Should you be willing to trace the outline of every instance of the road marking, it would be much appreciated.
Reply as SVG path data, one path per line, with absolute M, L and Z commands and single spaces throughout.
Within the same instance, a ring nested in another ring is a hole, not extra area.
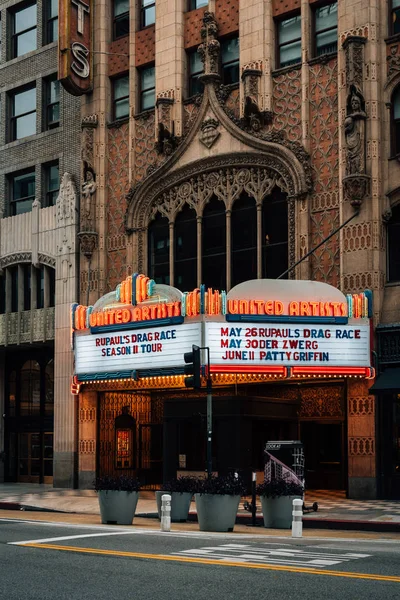
M 232 561 L 226 559 L 223 561 L 210 559 L 154 554 L 149 554 L 123 551 L 105 550 L 93 548 L 82 548 L 78 547 L 44 544 L 37 544 L 31 543 L 20 547 L 36 548 L 43 549 L 72 552 L 84 554 L 91 554 L 107 556 L 134 558 L 152 560 L 173 562 L 212 565 L 224 567 L 238 567 L 246 569 L 251 569 L 299 573 L 315 575 L 379 581 L 384 581 L 400 583 L 400 576 L 388 576 L 375 574 L 339 571 L 319 570 L 312 568 L 295 567 L 276 565 L 270 565 L 255 563 L 244 563 L 236 560 Z
M 318 548 L 311 551 L 306 547 L 301 549 L 290 547 L 273 547 L 267 542 L 262 547 L 258 546 L 252 546 L 248 544 L 230 544 L 192 549 L 188 549 L 172 553 L 178 555 L 197 557 L 207 555 L 210 559 L 227 560 L 237 560 L 254 563 L 290 565 L 295 566 L 315 566 L 321 568 L 335 565 L 353 560 L 370 557 L 370 554 L 320 552 Z
M 112 536 L 123 535 L 131 535 L 135 533 L 134 531 L 115 531 L 113 532 L 106 532 L 86 534 L 48 538 L 31 540 L 15 542 L 9 542 L 8 545 L 27 545 L 32 543 L 39 544 L 50 542 L 89 538 L 100 537 Z

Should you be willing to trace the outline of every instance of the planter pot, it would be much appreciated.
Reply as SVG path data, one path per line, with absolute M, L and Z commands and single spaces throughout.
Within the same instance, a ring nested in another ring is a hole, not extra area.
M 201 531 L 209 531 L 222 532 L 233 531 L 240 500 L 240 495 L 236 495 L 200 494 L 195 494 L 195 498 L 199 525 Z
M 98 492 L 99 503 L 100 507 L 101 520 L 103 524 L 108 524 L 131 525 L 134 517 L 139 496 L 139 492 L 133 492 L 110 490 L 104 490 Z
M 290 529 L 292 525 L 292 504 L 294 499 L 302 497 L 298 496 L 282 496 L 275 498 L 261 497 L 261 502 L 264 521 L 264 527 L 271 528 L 275 528 Z
M 174 492 L 156 491 L 155 493 L 156 497 L 157 509 L 159 519 L 161 519 L 161 507 L 162 495 L 167 494 L 171 495 L 171 522 L 186 522 L 187 520 L 191 501 L 193 494 L 188 492 L 184 493 Z

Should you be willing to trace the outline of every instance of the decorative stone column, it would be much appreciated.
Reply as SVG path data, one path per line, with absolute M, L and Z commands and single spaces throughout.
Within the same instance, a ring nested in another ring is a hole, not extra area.
M 353 381 L 349 380 L 347 400 L 348 404 L 348 475 L 349 497 L 356 499 L 375 499 L 377 494 L 376 483 L 376 450 L 375 427 L 375 398 L 368 394 L 369 381 Z
M 56 292 L 55 315 L 55 371 L 54 394 L 55 399 L 54 412 L 54 473 L 53 482 L 55 487 L 63 487 L 72 488 L 77 486 L 76 470 L 77 452 L 77 397 L 71 394 L 71 379 L 73 372 L 73 353 L 71 347 L 70 304 L 76 302 L 78 297 L 78 271 L 77 238 L 78 221 L 76 189 L 72 178 L 68 173 L 64 173 L 61 183 L 59 196 L 57 200 L 56 211 L 57 218 L 56 223 L 57 248 L 56 253 Z

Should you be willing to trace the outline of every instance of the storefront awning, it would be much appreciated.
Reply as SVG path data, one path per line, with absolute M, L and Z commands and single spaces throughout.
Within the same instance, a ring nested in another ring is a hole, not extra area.
M 369 394 L 380 394 L 394 392 L 400 392 L 400 367 L 396 368 L 388 368 L 378 376 L 373 386 L 369 390 Z

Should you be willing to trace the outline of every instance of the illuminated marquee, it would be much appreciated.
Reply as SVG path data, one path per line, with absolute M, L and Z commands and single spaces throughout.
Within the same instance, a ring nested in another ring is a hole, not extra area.
M 157 301 L 157 295 L 154 291 L 156 283 L 144 275 L 134 274 L 118 285 L 115 291 L 115 302 L 113 306 L 105 307 L 99 310 L 92 306 L 72 305 L 72 326 L 74 330 L 95 329 L 104 327 L 116 329 L 121 326 L 128 328 L 138 323 L 159 324 L 166 324 L 166 320 L 174 319 L 173 323 L 182 322 L 186 318 L 208 315 L 222 316 L 228 321 L 245 321 L 251 319 L 257 321 L 301 322 L 305 319 L 316 322 L 334 322 L 346 325 L 349 318 L 368 318 L 372 312 L 372 300 L 369 292 L 345 296 L 340 293 L 340 300 L 332 300 L 262 299 L 230 298 L 229 294 L 201 286 L 191 292 L 179 292 L 181 299 L 174 301 Z
M 60 4 L 59 27 L 59 79 L 66 90 L 73 95 L 78 96 L 88 93 L 92 90 L 93 80 L 92 55 L 91 48 L 92 40 L 93 0 L 62 0 Z
M 237 285 L 228 293 L 201 286 L 191 292 L 183 292 L 170 286 L 156 283 L 144 275 L 135 274 L 125 279 L 114 291 L 102 297 L 92 306 L 73 305 L 71 312 L 72 340 L 75 352 L 75 371 L 74 390 L 78 389 L 81 382 L 129 379 L 136 381 L 150 377 L 183 375 L 183 353 L 191 350 L 193 344 L 210 348 L 210 367 L 213 374 L 263 374 L 288 378 L 310 376 L 346 376 L 373 377 L 370 352 L 370 317 L 372 313 L 372 296 L 370 292 L 345 296 L 338 290 L 321 282 L 298 281 L 254 280 Z

